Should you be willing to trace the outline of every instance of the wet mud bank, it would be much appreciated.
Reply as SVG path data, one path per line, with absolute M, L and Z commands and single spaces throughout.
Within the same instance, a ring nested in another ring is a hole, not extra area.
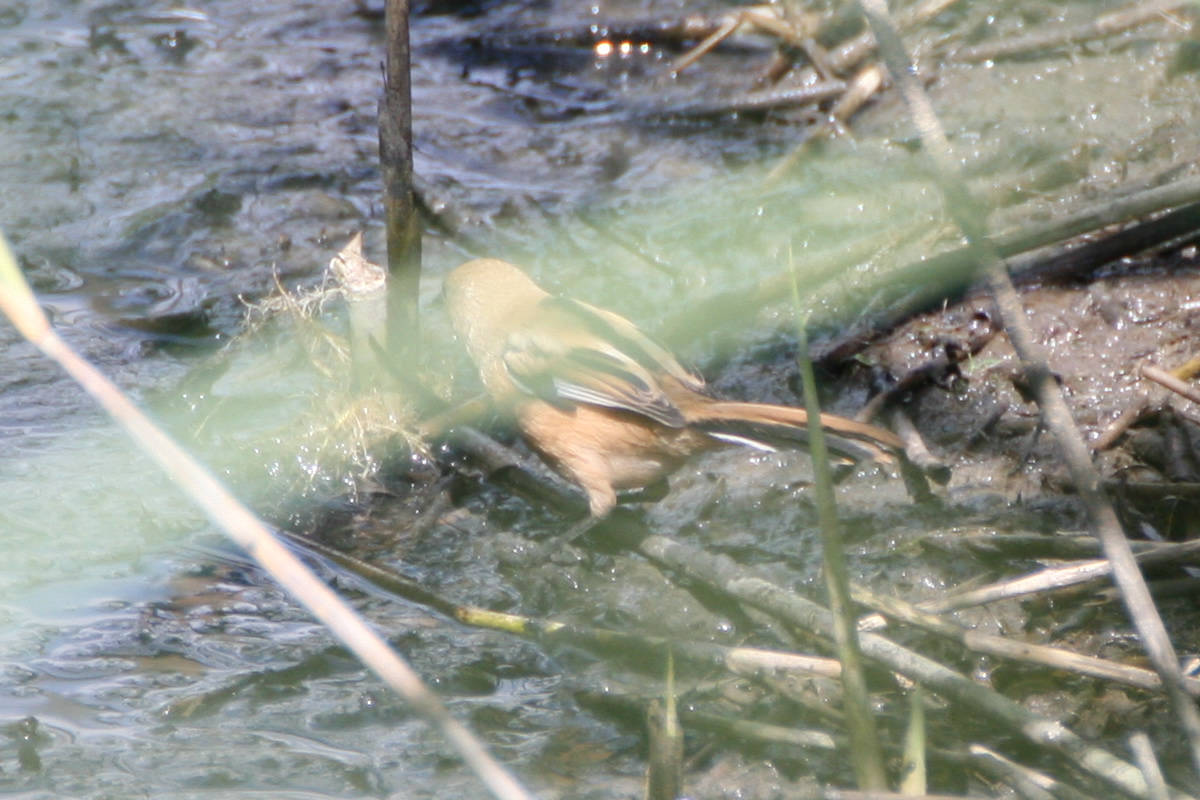
M 0 5 L 0 221 L 63 335 L 162 415 L 264 511 L 342 552 L 390 568 L 454 603 L 573 624 L 576 638 L 526 637 L 464 625 L 427 606 L 401 599 L 321 556 L 312 562 L 377 625 L 538 796 L 636 796 L 642 791 L 646 705 L 662 693 L 661 643 L 674 641 L 693 797 L 769 797 L 853 781 L 841 752 L 837 681 L 729 666 L 734 647 L 828 656 L 821 639 L 720 591 L 646 542 L 655 535 L 727 561 L 808 599 L 825 597 L 807 456 L 724 450 L 690 461 L 658 501 L 625 509 L 580 541 L 561 542 L 571 516 L 523 495 L 451 446 L 365 476 L 289 439 L 288 428 L 310 426 L 305 398 L 319 386 L 302 351 L 254 340 L 207 359 L 244 329 L 245 302 L 321 281 L 326 262 L 357 229 L 382 253 L 375 118 L 383 31 L 377 3 L 75 3 Z M 918 604 L 1090 554 L 1085 519 L 988 299 L 976 292 L 877 324 L 897 304 L 957 275 L 889 283 L 890 274 L 959 247 L 899 99 L 885 87 L 848 125 L 853 135 L 803 142 L 830 111 L 758 82 L 780 51 L 770 34 L 740 34 L 672 78 L 670 65 L 733 11 L 665 3 L 430 4 L 413 20 L 416 171 L 426 214 L 425 371 L 436 392 L 465 399 L 478 384 L 435 299 L 443 273 L 475 254 L 518 262 L 551 290 L 624 313 L 697 364 L 719 396 L 799 405 L 794 313 L 778 278 L 795 265 L 812 300 L 812 330 L 826 409 L 851 416 L 891 382 L 927 370 L 891 403 L 906 414 L 953 476 L 932 503 L 915 503 L 889 468 L 863 468 L 837 487 L 855 582 Z M 89 796 L 309 793 L 330 797 L 482 793 L 441 742 L 240 555 L 229 550 L 33 350 L 0 325 L 0 520 L 13 554 L 0 572 L 0 785 L 12 791 Z M 1193 19 L 1172 11 L 1116 34 L 983 52 L 1033 33 L 1081 27 L 1122 5 L 959 2 L 908 34 L 972 189 L 989 204 L 996 238 L 1017 235 L 1117 197 L 1193 176 L 1197 144 Z M 1142 366 L 1180 367 L 1194 351 L 1198 260 L 1187 234 L 1134 259 L 1125 254 L 1021 288 L 1030 321 L 1090 442 L 1111 438 L 1096 456 L 1130 535 L 1147 548 L 1191 540 L 1200 445 L 1194 408 L 1143 378 Z M 1148 729 L 1171 780 L 1188 787 L 1186 750 L 1160 691 L 987 654 L 894 620 L 884 633 L 1121 755 L 1130 730 Z M 1107 584 L 945 611 L 957 625 L 1138 667 L 1142 652 Z M 982 741 L 1087 791 L 1103 792 L 1055 755 L 1029 748 L 946 696 L 928 692 L 931 791 L 994 797 L 1002 782 L 963 746 Z M 1181 557 L 1149 571 L 1178 650 L 1196 650 L 1190 575 Z M 868 677 L 887 741 L 901 741 L 912 687 L 877 665 Z M 832 7 L 816 41 L 830 52 L 859 32 L 850 14 Z M 337 335 L 344 327 L 335 303 L 317 320 Z M 599 628 L 636 639 L 596 642 L 583 634 Z M 779 730 L 812 732 L 804 751 Z M 527 457 L 511 431 L 489 431 Z

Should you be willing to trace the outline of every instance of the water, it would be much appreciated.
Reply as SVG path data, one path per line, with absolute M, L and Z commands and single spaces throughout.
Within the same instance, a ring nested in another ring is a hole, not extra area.
M 640 560 L 594 553 L 558 564 L 538 547 L 560 519 L 475 480 L 419 464 L 430 484 L 393 473 L 361 484 L 364 455 L 310 416 L 345 380 L 316 370 L 286 323 L 215 357 L 242 325 L 246 302 L 284 285 L 314 284 L 331 255 L 360 227 L 380 253 L 374 121 L 382 24 L 356 5 L 273 1 L 197 3 L 183 9 L 149 0 L 115 3 L 54 1 L 0 5 L 0 220 L 62 335 L 138 397 L 260 512 L 287 524 L 328 527 L 346 541 L 465 603 L 723 642 L 778 641 L 779 632 L 677 587 Z M 442 743 L 248 563 L 222 545 L 202 518 L 54 368 L 0 324 L 0 791 L 30 797 L 483 796 Z M 495 7 L 478 18 L 433 15 L 416 20 L 417 169 L 428 204 L 465 237 L 426 236 L 429 302 L 443 272 L 477 249 L 520 262 L 549 287 L 616 309 L 651 327 L 691 301 L 816 261 L 864 237 L 880 237 L 880 250 L 815 302 L 827 327 L 868 303 L 887 268 L 955 244 L 895 96 L 887 96 L 856 123 L 857 140 L 819 144 L 777 183 L 766 176 L 795 145 L 796 126 L 780 122 L 658 124 L 634 113 L 662 102 L 655 76 L 670 54 L 656 51 L 638 65 L 581 61 L 554 81 L 487 63 L 464 67 L 432 44 L 512 25 L 578 26 L 579 8 L 554 3 L 548 8 Z M 980 67 L 947 66 L 931 89 L 977 190 L 995 203 L 998 230 L 1079 206 L 1117 188 L 1155 180 L 1196 152 L 1194 73 L 1170 74 L 1175 44 L 1136 32 L 1094 51 Z M 338 585 L 542 795 L 637 796 L 641 768 L 640 717 L 588 707 L 583 698 L 611 686 L 652 695 L 658 678 L 631 678 L 578 652 L 554 652 L 505 635 L 465 629 L 340 576 Z M 801 590 L 819 591 L 804 459 L 729 454 L 689 466 L 648 518 L 655 528 L 776 569 Z M 879 581 L 938 590 L 960 565 L 922 563 L 905 543 L 921 529 L 896 482 L 868 475 L 842 491 L 855 510 L 856 568 Z M 725 393 L 796 402 L 787 382 L 789 309 L 762 308 L 749 332 L 685 343 Z M 436 308 L 427 316 L 425 364 L 443 387 L 470 374 Z M 731 86 L 767 53 L 754 43 L 673 87 L 684 94 Z M 918 42 L 929 53 L 986 24 L 972 6 L 946 17 Z M 744 786 L 766 790 L 817 770 L 780 756 L 782 767 L 740 764 Z M 689 10 L 678 4 L 629 2 L 599 8 L 600 15 L 671 17 Z M 1008 499 L 970 485 L 955 488 L 964 507 L 1004 507 Z M 849 386 L 831 398 L 853 411 L 863 389 Z M 332 306 L 320 322 L 335 334 L 342 326 Z M 709 321 L 745 330 L 744 317 Z

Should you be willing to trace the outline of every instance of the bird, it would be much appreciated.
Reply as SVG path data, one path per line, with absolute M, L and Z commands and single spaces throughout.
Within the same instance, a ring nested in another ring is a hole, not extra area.
M 638 490 L 659 484 L 693 455 L 725 445 L 741 445 L 765 451 L 808 446 L 809 415 L 802 409 L 774 404 L 720 400 L 709 395 L 702 377 L 624 316 L 572 299 L 548 293 L 516 266 L 499 259 L 481 257 L 454 268 L 444 279 L 443 297 L 454 331 L 476 366 L 485 389 L 496 409 L 511 415 L 521 436 L 548 465 L 584 491 L 592 519 L 605 518 L 617 504 L 617 491 Z M 903 450 L 902 440 L 884 428 L 824 413 L 819 418 L 830 451 L 851 461 L 892 462 Z

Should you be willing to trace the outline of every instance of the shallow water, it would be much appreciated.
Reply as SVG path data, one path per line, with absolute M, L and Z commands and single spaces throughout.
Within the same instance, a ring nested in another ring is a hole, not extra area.
M 317 380 L 287 348 L 287 333 L 251 344 L 233 362 L 198 372 L 198 362 L 240 328 L 244 304 L 283 284 L 311 283 L 353 231 L 365 227 L 374 253 L 380 250 L 374 129 L 381 23 L 352 3 L 206 2 L 182 9 L 149 0 L 115 3 L 54 1 L 0 6 L 0 221 L 63 335 L 151 406 L 258 508 L 276 519 L 354 519 L 366 545 L 458 600 L 615 626 L 643 621 L 654 631 L 731 642 L 764 630 L 716 603 L 710 608 L 636 560 L 592 555 L 577 563 L 547 564 L 537 545 L 549 515 L 466 478 L 442 493 L 468 512 L 428 510 L 420 493 L 371 506 L 368 491 L 341 503 L 347 475 L 310 453 L 302 419 Z M 258 573 L 213 539 L 206 523 L 58 373 L 3 325 L 0 337 L 0 649 L 0 788 L 30 796 L 483 796 L 435 737 Z M 693 299 L 755 281 L 867 237 L 882 237 L 881 250 L 821 299 L 826 323 L 868 303 L 875 274 L 954 243 L 894 95 L 856 121 L 857 141 L 820 144 L 777 184 L 764 177 L 794 146 L 797 128 L 778 119 L 660 122 L 647 113 L 666 97 L 727 88 L 765 56 L 755 40 L 664 89 L 654 83 L 669 52 L 614 63 L 579 55 L 556 80 L 487 63 L 463 65 L 436 43 L 509 26 L 578 26 L 576 7 L 494 7 L 479 17 L 427 16 L 414 21 L 417 170 L 429 205 L 466 237 L 426 236 L 429 301 L 440 275 L 476 248 L 523 263 L 546 284 L 653 325 Z M 1167 23 L 1105 45 L 1032 60 L 945 68 L 931 89 L 976 188 L 996 205 L 995 228 L 1006 229 L 1169 174 L 1196 154 L 1195 73 L 1168 74 L 1176 52 Z M 623 679 L 577 652 L 552 652 L 497 634 L 466 630 L 340 577 L 340 586 L 541 795 L 639 793 L 640 725 L 619 713 L 594 711 L 580 698 Z M 769 561 L 789 584 L 818 584 L 803 459 L 720 455 L 684 470 L 675 493 L 649 512 L 650 524 L 753 562 Z M 868 475 L 842 490 L 856 512 L 854 565 L 864 577 L 937 591 L 944 573 L 893 560 L 920 525 L 895 482 Z M 789 310 L 770 308 L 731 344 L 710 337 L 690 347 L 723 392 L 795 403 L 788 382 L 762 363 L 788 364 Z M 920 52 L 932 52 L 963 31 L 1017 30 L 1022 23 L 966 3 L 920 39 Z M 440 346 L 447 328 L 435 309 L 428 320 L 426 362 L 466 372 L 461 356 Z M 599 8 L 594 17 L 680 16 L 682 3 L 622 3 Z M 992 509 L 1004 497 L 975 486 L 955 487 L 963 506 Z M 756 773 L 745 780 L 784 785 L 807 769 L 783 759 L 786 775 Z M 1041 4 L 1027 4 L 1025 22 L 1055 23 Z M 852 385 L 830 399 L 852 409 L 863 390 Z M 1099 3 L 1052 11 L 1083 19 Z

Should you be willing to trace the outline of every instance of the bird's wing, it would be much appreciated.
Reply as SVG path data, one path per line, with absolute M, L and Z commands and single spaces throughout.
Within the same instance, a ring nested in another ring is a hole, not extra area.
M 561 407 L 577 402 L 624 410 L 639 414 L 671 427 L 682 427 L 685 422 L 682 413 L 665 395 L 656 375 L 664 372 L 693 389 L 703 387 L 702 380 L 686 370 L 661 346 L 654 343 L 627 320 L 617 315 L 571 301 L 553 297 L 544 300 L 535 325 L 509 335 L 505 343 L 503 359 L 510 377 L 520 389 Z
M 663 371 L 693 391 L 703 391 L 705 384 L 704 379 L 695 371 L 686 367 L 663 345 L 648 335 L 627 319 L 615 313 L 573 300 L 551 298 L 549 302 L 557 300 L 570 308 L 578 319 L 607 341 L 613 342 L 616 346 L 640 364 L 653 372 Z

